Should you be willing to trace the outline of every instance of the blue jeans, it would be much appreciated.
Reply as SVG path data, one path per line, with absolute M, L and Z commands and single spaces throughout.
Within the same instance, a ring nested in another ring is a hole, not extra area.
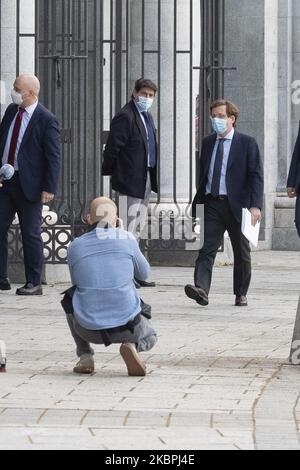
M 295 218 L 296 227 L 300 238 L 300 194 L 297 198 L 296 207 L 296 220 Z

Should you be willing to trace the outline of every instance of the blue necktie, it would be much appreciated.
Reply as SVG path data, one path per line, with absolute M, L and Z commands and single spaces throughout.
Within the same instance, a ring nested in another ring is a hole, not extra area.
M 144 118 L 147 129 L 148 137 L 149 158 L 149 165 L 151 168 L 155 168 L 157 161 L 156 143 L 155 134 L 152 123 L 151 122 L 149 116 L 147 112 L 143 112 L 142 114 Z
M 212 196 L 216 197 L 220 195 L 220 188 L 222 169 L 224 154 L 224 145 L 225 139 L 220 139 L 219 142 L 217 150 L 214 168 L 211 190 L 211 192 Z

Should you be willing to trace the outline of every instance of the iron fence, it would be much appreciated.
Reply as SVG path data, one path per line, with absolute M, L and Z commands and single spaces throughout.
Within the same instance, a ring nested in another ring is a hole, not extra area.
M 168 1 L 126 0 L 35 0 L 35 44 L 36 72 L 42 83 L 41 102 L 59 117 L 62 128 L 62 167 L 59 190 L 55 203 L 43 213 L 43 233 L 46 263 L 65 263 L 68 243 L 86 229 L 85 217 L 91 199 L 101 194 L 113 196 L 109 181 L 101 175 L 102 152 L 113 116 L 129 100 L 134 81 L 146 74 L 158 83 L 159 93 L 154 110 L 158 137 L 158 175 L 160 186 L 158 197 L 152 202 L 157 205 L 168 204 L 171 208 L 168 216 L 175 218 L 172 206 L 182 214 L 182 209 L 192 202 L 196 184 L 200 142 L 209 129 L 209 107 L 211 100 L 223 95 L 225 70 L 224 45 L 224 0 L 172 0 Z M 148 250 L 184 251 L 191 240 L 176 240 L 173 234 L 171 241 L 153 240 L 145 244 L 144 248 Z M 10 232 L 9 247 L 11 260 L 17 262 L 23 258 L 17 222 Z M 18 17 L 17 45 L 21 36 Z

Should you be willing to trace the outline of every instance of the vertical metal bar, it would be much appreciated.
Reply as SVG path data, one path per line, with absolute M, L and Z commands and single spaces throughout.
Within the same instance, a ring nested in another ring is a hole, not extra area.
M 221 4 L 222 12 L 222 58 L 222 67 L 226 66 L 225 65 L 225 23 L 226 19 L 225 14 L 225 0 L 222 0 Z M 221 92 L 223 99 L 225 96 L 225 71 L 223 68 L 222 73 L 222 84 L 221 86 L 222 90 L 222 94 Z
M 72 216 L 72 224 L 71 222 L 73 237 L 75 234 L 75 227 L 77 220 L 76 214 L 75 197 L 75 193 L 77 189 L 77 185 L 74 161 L 74 155 L 76 159 L 75 148 L 75 138 L 74 140 L 75 128 L 74 121 L 76 114 L 75 102 L 74 98 L 75 82 L 75 63 L 72 59 L 70 62 L 71 73 L 70 80 L 70 87 L 69 91 L 70 95 L 70 116 L 72 133 L 71 148 L 71 160 L 70 164 L 71 168 L 71 194 Z M 70 46 L 71 51 L 70 55 L 73 55 L 75 52 L 76 18 L 76 3 L 72 0 L 71 0 L 70 11 L 70 25 L 71 29 Z
M 39 1 L 35 0 L 35 76 L 39 76 L 40 72 L 39 67 L 40 44 L 39 42 L 40 34 L 40 26 L 39 28 L 40 23 L 39 18 L 40 20 L 40 17 Z M 0 19 L 1 17 L 1 9 L 0 11 Z M 0 3 L 0 9 L 1 7 L 1 1 Z M 1 44 L 0 46 L 0 51 L 1 49 Z M 0 62 L 0 66 L 1 68 L 1 64 Z
M 114 0 L 111 0 L 110 5 L 110 121 L 112 120 L 113 116 L 113 92 L 114 70 L 114 39 Z
M 57 5 L 56 0 L 55 0 L 52 9 L 51 8 L 52 13 L 51 44 L 52 54 L 56 56 L 58 48 L 57 41 L 57 28 L 56 24 L 57 20 Z M 55 89 L 53 89 L 53 83 L 49 82 L 49 88 L 51 91 L 50 95 L 51 97 L 51 109 L 54 113 L 56 110 L 56 96 Z M 56 85 L 56 63 L 52 69 L 53 74 L 54 82 Z
M 177 201 L 177 0 L 174 0 L 174 45 L 173 62 L 174 60 L 173 77 L 173 158 L 173 200 L 176 205 Z
M 141 27 L 142 31 L 141 32 L 141 36 L 142 40 L 141 41 L 141 51 L 142 55 L 141 60 L 141 77 L 143 77 L 144 79 L 145 73 L 145 0 L 142 0 L 142 16 Z
M 104 6 L 102 0 L 99 5 L 97 0 L 95 0 L 95 31 L 96 31 L 98 22 L 97 23 L 97 18 L 99 18 L 99 25 L 100 35 L 99 39 L 100 43 L 100 86 L 99 93 L 100 131 L 100 151 L 102 156 L 103 146 L 104 148 L 103 135 L 104 108 L 103 100 L 104 98 L 104 48 L 104 42 L 103 44 L 104 37 L 103 33 L 104 25 Z M 95 82 L 95 90 L 97 93 L 97 85 L 96 87 L 97 79 L 97 67 L 95 67 L 94 84 Z M 103 190 L 104 182 L 102 174 L 101 176 L 101 185 L 100 189 L 99 194 L 103 194 Z M 95 106 L 94 113 L 95 122 L 98 122 L 97 118 L 98 114 L 96 107 Z M 95 33 L 95 49 L 97 52 L 97 41 L 96 32 Z M 95 145 L 97 144 L 96 140 L 96 133 L 95 136 Z
M 161 201 L 161 67 L 162 33 L 162 24 L 161 17 L 162 13 L 161 2 L 163 0 L 158 0 L 158 45 L 157 49 L 158 51 L 157 56 L 158 78 L 158 109 L 157 113 L 158 125 L 158 205 Z
M 189 185 L 189 203 L 192 204 L 193 194 L 193 163 L 194 159 L 193 150 L 193 138 L 194 120 L 194 116 L 193 112 L 194 108 L 193 97 L 193 80 L 194 76 L 193 67 L 193 50 L 194 34 L 194 30 L 193 17 L 194 19 L 193 10 L 193 0 L 190 0 L 190 127 L 189 125 L 190 131 L 190 139 L 189 143 L 190 161 Z
M 72 155 L 73 145 L 71 144 L 67 146 L 68 175 L 68 204 L 70 219 L 71 235 L 74 236 L 74 228 L 73 205 L 73 198 L 72 175 Z M 66 84 L 63 84 L 63 86 L 67 85 L 67 111 L 68 129 L 72 129 L 72 103 L 71 94 L 72 84 L 71 65 L 71 61 L 67 61 L 67 77 Z M 71 34 L 71 21 L 72 17 L 71 2 L 73 0 L 67 0 L 66 4 L 67 6 L 67 14 L 66 25 L 65 23 L 67 37 L 68 39 L 66 43 L 69 57 L 72 53 Z M 73 135 L 72 138 L 73 141 Z
M 2 42 L 2 11 L 1 0 L 0 2 L 0 80 L 2 80 L 2 62 L 1 58 Z M 1 105 L 0 108 L 0 118 L 2 117 L 1 114 Z
M 84 223 L 85 211 L 88 201 L 88 177 L 89 173 L 88 168 L 89 156 L 88 141 L 87 137 L 88 131 L 89 111 L 88 107 L 89 85 L 90 82 L 89 77 L 89 59 L 90 59 L 89 52 L 89 6 L 93 7 L 88 0 L 84 0 L 83 5 L 83 13 L 84 31 L 82 40 L 84 41 L 84 45 L 82 48 L 83 54 L 88 57 L 88 59 L 84 59 L 83 69 L 84 77 L 80 75 L 79 80 L 83 90 L 83 110 L 80 109 L 78 114 L 83 113 L 84 127 L 83 125 L 84 133 L 83 138 L 81 137 L 81 144 L 80 157 L 84 164 L 84 169 L 83 198 L 80 223 Z M 96 65 L 96 60 L 97 48 L 94 51 L 94 60 Z M 80 28 L 79 33 L 80 40 L 81 38 L 81 30 Z M 95 134 L 97 124 L 95 120 Z M 79 98 L 79 105 L 81 109 L 81 103 Z M 81 26 L 81 20 L 79 23 L 79 29 Z M 96 162 L 95 156 L 93 161 Z M 95 168 L 93 173 L 96 174 Z M 95 102 L 93 106 L 97 106 Z M 80 56 L 81 54 L 81 47 L 80 49 Z M 82 62 L 79 58 L 80 64 Z M 96 154 L 96 147 L 94 151 Z M 96 37 L 96 31 L 94 33 Z M 78 179 L 80 180 L 80 174 Z M 94 189 L 95 185 L 93 185 Z M 96 94 L 95 99 L 96 101 Z
M 87 156 L 85 152 L 81 152 L 83 143 L 85 139 L 85 125 L 87 118 L 85 111 L 85 84 L 88 78 L 85 73 L 83 78 L 82 75 L 82 64 L 80 59 L 73 62 L 73 83 L 77 88 L 77 92 L 76 103 L 74 103 L 75 110 L 74 117 L 74 121 L 77 120 L 76 145 L 77 169 L 76 167 L 77 192 L 78 212 L 77 219 L 81 224 L 84 212 L 84 203 L 86 199 L 86 162 Z M 83 32 L 83 43 L 85 38 L 85 32 L 87 28 L 85 21 L 85 15 L 82 19 L 82 7 L 85 3 L 85 0 L 78 0 L 75 4 L 75 11 L 74 26 L 76 23 L 76 27 L 73 32 L 74 40 L 74 49 L 73 53 L 79 57 L 81 54 L 81 36 Z M 83 94 L 81 94 L 81 90 L 83 87 Z M 81 126 L 81 119 L 84 124 Z
M 123 4 L 122 0 L 117 0 L 116 3 L 116 56 L 115 54 L 116 62 L 115 78 L 116 82 L 115 85 L 116 91 L 115 112 L 117 113 L 122 107 L 122 86 L 123 54 Z
M 126 92 L 128 96 L 130 91 L 129 88 L 129 56 L 130 36 L 130 17 L 129 0 L 126 0 Z
M 16 17 L 17 15 L 16 22 L 16 76 L 19 76 L 20 72 L 20 0 L 17 0 L 16 7 Z
M 65 157 L 66 153 L 66 145 L 64 142 L 63 147 L 63 154 L 61 174 L 61 202 L 59 208 L 59 214 L 61 217 L 62 210 L 67 202 L 67 198 L 68 192 L 66 192 L 66 188 L 68 189 L 68 183 L 66 180 L 68 174 L 66 170 L 66 161 Z M 63 55 L 66 55 L 66 42 L 65 33 L 66 11 L 66 2 L 62 2 L 61 11 L 62 16 L 61 31 L 61 50 Z M 66 110 L 66 94 L 62 92 L 61 101 L 61 113 L 62 125 L 63 129 L 67 129 Z M 62 60 L 61 64 L 62 80 L 62 86 L 64 87 L 65 82 L 66 70 L 66 62 Z

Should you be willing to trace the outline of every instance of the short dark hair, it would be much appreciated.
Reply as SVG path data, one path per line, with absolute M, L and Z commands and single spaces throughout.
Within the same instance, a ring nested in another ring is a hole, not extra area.
M 211 108 L 210 106 L 211 112 L 216 108 L 222 106 L 226 106 L 226 108 L 227 116 L 230 117 L 234 116 L 235 118 L 235 120 L 234 127 L 238 119 L 240 111 L 238 107 L 233 103 L 230 101 L 224 99 L 220 99 L 212 103 Z
M 139 92 L 144 88 L 149 88 L 155 92 L 156 94 L 158 90 L 158 89 L 157 85 L 151 80 L 150 79 L 146 79 L 140 78 L 142 79 L 137 80 L 135 84 L 135 92 Z

